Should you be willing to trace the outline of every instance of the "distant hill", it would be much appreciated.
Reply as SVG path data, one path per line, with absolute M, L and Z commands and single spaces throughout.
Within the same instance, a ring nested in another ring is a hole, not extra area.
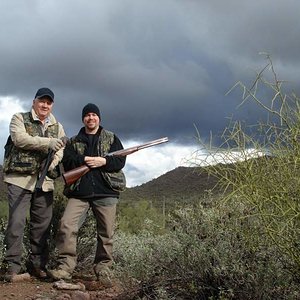
M 164 199 L 170 199 L 178 201 L 182 201 L 182 199 L 193 198 L 201 198 L 209 192 L 214 189 L 214 193 L 218 194 L 219 190 L 214 188 L 218 182 L 216 178 L 208 175 L 207 168 L 178 167 L 173 170 L 168 172 L 163 175 L 144 184 L 131 188 L 126 189 L 121 195 L 121 200 L 128 201 L 137 201 L 142 199 L 158 201 Z

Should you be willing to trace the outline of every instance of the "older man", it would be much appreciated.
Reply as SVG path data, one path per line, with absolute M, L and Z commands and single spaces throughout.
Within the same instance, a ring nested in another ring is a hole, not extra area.
M 26 267 L 30 275 L 40 278 L 47 278 L 46 267 L 48 256 L 48 245 L 47 241 L 49 236 L 52 213 L 53 194 L 54 186 L 55 168 L 63 157 L 63 150 L 64 144 L 62 139 L 65 135 L 63 127 L 56 119 L 52 113 L 51 114 L 54 102 L 54 93 L 48 88 L 43 87 L 38 90 L 34 98 L 31 111 L 27 112 L 14 114 L 10 123 L 10 135 L 7 143 L 5 147 L 5 153 L 3 169 L 4 173 L 4 181 L 7 185 L 8 191 L 9 217 L 5 237 L 6 251 L 1 272 L 5 271 L 5 280 L 13 280 L 21 271 L 22 244 L 26 218 L 30 209 L 30 221 L 29 225 L 30 233 L 30 253 Z M 42 169 L 48 156 L 49 152 L 54 154 L 47 175 L 40 189 L 35 189 L 36 183 L 39 178 Z

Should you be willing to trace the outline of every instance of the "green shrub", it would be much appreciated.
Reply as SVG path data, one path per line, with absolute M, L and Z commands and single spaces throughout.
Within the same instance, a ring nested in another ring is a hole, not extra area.
M 245 124 L 245 122 L 237 121 L 230 123 L 222 135 L 222 144 L 218 147 L 207 146 L 199 139 L 201 144 L 207 152 L 210 159 L 218 159 L 221 154 L 228 165 L 215 164 L 210 170 L 213 175 L 218 177 L 224 189 L 232 191 L 223 199 L 226 201 L 235 199 L 248 207 L 248 214 L 244 217 L 250 219 L 255 218 L 270 245 L 280 251 L 283 257 L 288 257 L 291 272 L 299 276 L 300 266 L 300 249 L 299 245 L 300 231 L 300 207 L 299 203 L 300 185 L 300 167 L 299 163 L 300 151 L 300 105 L 299 98 L 293 93 L 288 94 L 283 89 L 284 80 L 279 80 L 270 57 L 267 55 L 268 63 L 257 75 L 253 84 L 250 88 L 240 82 L 235 85 L 243 88 L 243 100 L 242 105 L 246 105 L 246 101 L 253 100 L 262 110 L 266 118 L 256 124 Z M 243 162 L 236 162 L 237 152 L 243 158 Z M 250 159 L 250 151 L 258 157 Z M 199 164 L 203 163 L 203 159 L 199 157 Z
M 154 232 L 159 233 L 163 232 L 165 224 L 165 218 L 164 214 L 158 212 L 157 208 L 151 205 L 153 204 L 145 200 L 140 200 L 139 202 L 133 203 L 130 207 L 129 205 L 120 209 L 118 213 L 117 224 L 118 229 L 124 232 L 133 233 L 135 234 L 145 230 L 153 231 Z
M 6 219 L 7 221 L 8 215 L 8 204 L 7 200 L 3 201 L 0 201 L 0 219 Z
M 2 261 L 3 261 L 5 252 L 4 237 L 5 231 L 7 224 L 7 222 L 5 218 L 0 218 L 0 265 Z
M 145 231 L 137 235 L 133 235 L 118 232 L 115 243 L 116 272 L 120 277 L 132 299 L 139 299 L 143 297 L 151 299 L 160 299 L 162 292 L 165 299 L 284 299 L 287 295 L 292 299 L 297 299 L 297 282 L 293 281 L 292 275 L 287 271 L 286 262 L 276 248 L 266 244 L 264 234 L 259 235 L 260 230 L 257 226 L 257 220 L 242 219 L 248 208 L 241 204 L 237 206 L 232 203 L 225 205 L 215 205 L 210 208 L 204 208 L 200 206 L 183 208 L 174 212 L 170 219 L 173 226 L 173 230 L 163 235 L 158 235 Z M 250 243 L 248 238 L 251 233 L 256 237 Z

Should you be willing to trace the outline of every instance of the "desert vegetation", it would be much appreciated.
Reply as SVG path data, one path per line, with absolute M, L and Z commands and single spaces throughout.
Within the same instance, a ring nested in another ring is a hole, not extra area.
M 139 201 L 126 200 L 120 202 L 116 229 L 114 253 L 115 257 L 114 273 L 126 290 L 120 299 L 280 299 L 300 299 L 299 283 L 300 269 L 300 259 L 299 160 L 300 107 L 298 96 L 284 92 L 284 82 L 278 79 L 271 58 L 267 55 L 267 65 L 256 75 L 253 85 L 248 87 L 239 81 L 233 88 L 242 88 L 242 105 L 247 105 L 248 100 L 254 102 L 262 109 L 264 118 L 257 124 L 246 124 L 240 121 L 232 121 L 221 136 L 222 143 L 218 146 L 208 145 L 202 142 L 200 130 L 198 134 L 199 148 L 201 152 L 190 171 L 204 173 L 214 180 L 214 185 L 195 194 L 186 193 L 183 200 L 171 193 L 162 194 L 154 199 L 147 193 L 142 193 Z M 92 265 L 95 242 L 95 225 L 90 214 L 79 235 L 77 272 L 88 269 Z M 52 249 L 51 264 L 55 264 L 56 255 L 54 241 L 57 225 L 66 201 L 62 193 L 62 188 L 58 183 L 51 244 Z M 5 227 L 6 217 L 2 215 L 0 225 L 0 260 L 3 254 L 3 232 Z M 199 167 L 208 159 L 213 162 L 207 167 Z M 236 161 L 236 153 L 242 154 L 242 160 Z M 224 162 L 220 163 L 219 156 L 224 157 Z

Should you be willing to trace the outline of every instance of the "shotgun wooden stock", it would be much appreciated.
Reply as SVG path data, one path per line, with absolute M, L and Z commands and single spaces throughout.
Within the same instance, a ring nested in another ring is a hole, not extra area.
M 66 185 L 68 186 L 72 184 L 78 180 L 81 177 L 87 173 L 90 169 L 87 165 L 82 165 L 82 166 L 75 168 L 62 174 L 64 180 Z
M 164 137 L 159 139 L 148 142 L 147 143 L 132 147 L 112 152 L 111 152 L 105 155 L 107 156 L 126 156 L 135 152 L 142 149 L 157 145 L 163 143 L 168 142 L 168 138 Z M 86 165 L 81 166 L 73 169 L 62 174 L 62 176 L 65 182 L 65 185 L 69 186 L 70 185 L 77 181 L 77 180 L 88 172 L 89 172 L 90 168 Z

